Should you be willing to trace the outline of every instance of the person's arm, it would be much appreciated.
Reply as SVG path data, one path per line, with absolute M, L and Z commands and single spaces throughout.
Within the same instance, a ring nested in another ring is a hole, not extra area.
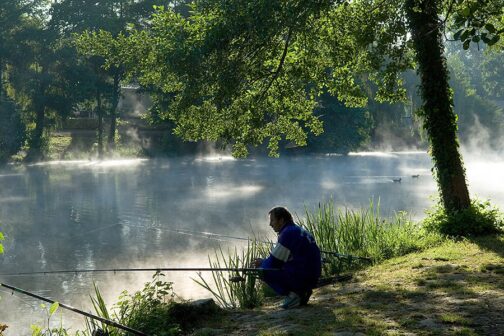
M 286 261 L 288 261 L 291 255 L 291 251 L 289 247 L 291 245 L 292 235 L 290 232 L 284 232 L 279 238 L 277 243 L 270 253 L 269 257 L 263 260 L 261 264 L 261 268 L 281 268 Z

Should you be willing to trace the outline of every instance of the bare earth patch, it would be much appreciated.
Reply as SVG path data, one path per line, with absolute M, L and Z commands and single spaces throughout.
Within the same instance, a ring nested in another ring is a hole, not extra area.
M 310 304 L 306 307 L 285 311 L 278 308 L 279 300 L 272 300 L 260 309 L 231 312 L 223 316 L 221 321 L 213 321 L 212 328 L 195 330 L 194 335 L 331 335 L 338 336 L 361 335 L 504 335 L 504 236 L 454 242 L 449 241 L 439 247 L 397 258 L 356 273 L 352 281 L 322 288 L 315 291 Z

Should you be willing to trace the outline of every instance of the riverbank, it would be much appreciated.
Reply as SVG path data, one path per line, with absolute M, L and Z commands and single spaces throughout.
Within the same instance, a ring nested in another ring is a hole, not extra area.
M 307 307 L 284 311 L 277 308 L 279 300 L 272 300 L 259 309 L 231 312 L 212 321 L 207 327 L 196 330 L 192 335 L 257 335 L 266 336 L 289 335 L 442 335 L 504 335 L 504 316 L 501 311 L 504 306 L 504 235 L 455 242 L 448 241 L 437 247 L 393 259 L 356 273 L 351 281 L 317 289 Z

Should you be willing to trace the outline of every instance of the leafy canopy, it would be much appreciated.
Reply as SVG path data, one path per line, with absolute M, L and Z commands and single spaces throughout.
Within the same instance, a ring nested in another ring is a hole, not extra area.
M 414 67 L 412 48 L 405 17 L 405 2 L 401 0 L 382 1 L 372 0 L 347 1 L 343 0 L 302 1 L 298 0 L 239 1 L 219 0 L 194 0 L 185 5 L 159 6 L 147 24 L 131 25 L 128 31 L 117 36 L 105 31 L 82 34 L 78 41 L 85 52 L 104 56 L 107 60 L 107 66 L 124 65 L 130 79 L 134 79 L 152 95 L 154 102 L 151 120 L 172 120 L 176 126 L 175 133 L 186 140 L 222 140 L 233 143 L 234 154 L 241 157 L 248 153 L 247 144 L 258 145 L 268 140 L 271 155 L 278 155 L 278 142 L 283 139 L 302 145 L 306 144 L 308 133 L 321 134 L 323 123 L 313 112 L 324 94 L 330 94 L 349 107 L 364 107 L 371 95 L 379 102 L 396 102 L 406 98 L 400 73 Z M 449 0 L 443 3 L 446 19 L 439 19 L 439 24 L 456 33 L 454 37 L 465 45 L 472 42 L 497 43 L 502 30 L 494 21 L 502 11 L 502 0 Z
M 175 132 L 186 140 L 218 140 L 233 141 L 234 154 L 241 157 L 247 154 L 247 144 L 257 145 L 269 140 L 270 155 L 278 155 L 278 141 L 285 139 L 300 145 L 306 144 L 307 132 L 322 133 L 322 121 L 312 113 L 323 94 L 330 93 L 350 107 L 364 106 L 367 102 L 370 82 L 378 86 L 376 98 L 381 101 L 395 101 L 404 98 L 399 72 L 411 66 L 411 57 L 406 51 L 406 29 L 398 1 L 391 1 L 375 6 L 373 0 L 345 3 L 334 1 L 213 1 L 194 1 L 190 5 L 190 15 L 179 14 L 176 9 L 159 7 L 151 19 L 149 28 L 131 28 L 128 34 L 120 34 L 116 39 L 120 46 L 120 52 L 111 54 L 98 47 L 96 41 L 110 40 L 111 34 L 103 31 L 81 35 L 79 42 L 108 59 L 108 65 L 124 64 L 132 77 L 149 90 L 154 99 L 153 117 L 175 121 Z

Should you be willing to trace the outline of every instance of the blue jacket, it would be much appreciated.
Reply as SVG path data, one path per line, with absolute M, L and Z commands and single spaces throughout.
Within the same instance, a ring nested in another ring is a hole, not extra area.
M 279 233 L 278 241 L 268 257 L 262 262 L 261 267 L 266 268 L 281 268 L 290 275 L 301 282 L 315 285 L 321 273 L 321 258 L 320 251 L 316 243 L 314 238 L 308 231 L 292 222 L 286 224 Z

